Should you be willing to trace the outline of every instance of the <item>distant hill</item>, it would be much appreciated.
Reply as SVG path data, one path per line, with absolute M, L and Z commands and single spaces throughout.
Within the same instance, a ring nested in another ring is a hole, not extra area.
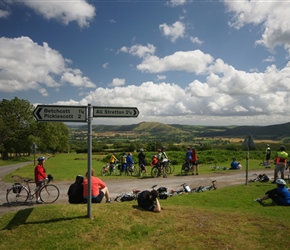
M 129 125 L 92 125 L 93 132 L 99 133 L 104 132 L 115 132 L 119 133 L 134 132 L 137 134 L 147 133 L 152 135 L 156 134 L 160 135 L 165 134 L 169 135 L 172 134 L 176 134 L 193 135 L 197 137 L 242 137 L 246 136 L 250 134 L 256 138 L 274 139 L 278 139 L 290 137 L 290 123 L 281 124 L 265 126 L 201 126 L 191 125 L 169 124 L 165 124 L 157 122 L 141 122 L 141 123 Z M 79 126 L 77 127 L 73 127 L 73 130 L 82 131 L 86 131 L 88 126 Z

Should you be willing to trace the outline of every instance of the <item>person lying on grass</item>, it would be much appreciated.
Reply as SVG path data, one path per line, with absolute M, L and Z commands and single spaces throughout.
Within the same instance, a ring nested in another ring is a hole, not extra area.
M 263 201 L 269 199 L 269 198 L 278 205 L 285 206 L 290 206 L 290 193 L 287 187 L 286 186 L 286 182 L 282 179 L 278 179 L 276 180 L 277 188 L 267 191 L 263 197 L 255 199 L 254 201 L 258 202 L 262 205 L 263 205 Z
M 138 195 L 138 206 L 143 208 L 149 211 L 158 212 L 162 211 L 161 210 L 161 207 L 158 198 L 158 191 L 154 190 L 150 191 L 147 190 L 143 191 Z

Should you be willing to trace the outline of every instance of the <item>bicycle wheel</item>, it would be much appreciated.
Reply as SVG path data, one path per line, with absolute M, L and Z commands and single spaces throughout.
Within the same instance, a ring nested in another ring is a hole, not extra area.
M 169 165 L 171 169 L 171 173 L 170 174 L 174 173 L 175 169 L 175 166 L 171 164 Z
M 189 171 L 189 165 L 190 164 L 187 163 L 183 164 L 183 165 L 181 169 L 181 174 L 183 175 L 187 175 Z
M 172 169 L 170 165 L 168 165 L 165 169 L 166 174 L 168 175 L 172 174 Z
M 40 199 L 45 203 L 52 203 L 56 201 L 58 199 L 59 195 L 59 190 L 56 186 L 51 184 L 48 184 L 41 187 L 39 197 L 40 195 Z
M 19 205 L 23 205 L 28 200 L 29 196 L 29 192 L 25 187 L 21 186 L 21 189 L 17 189 L 15 194 L 15 189 L 13 187 L 7 190 L 6 199 L 9 204 L 15 206 Z
M 155 178 L 159 175 L 159 171 L 157 167 L 153 167 L 151 171 L 151 176 Z

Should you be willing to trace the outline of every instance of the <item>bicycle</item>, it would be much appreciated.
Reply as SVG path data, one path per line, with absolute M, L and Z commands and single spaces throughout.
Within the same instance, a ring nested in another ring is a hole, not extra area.
M 6 199 L 9 205 L 13 205 L 14 206 L 19 205 L 23 205 L 27 202 L 28 198 L 31 201 L 34 197 L 39 188 L 39 196 L 41 201 L 48 204 L 53 203 L 59 198 L 60 191 L 59 191 L 58 187 L 52 184 L 49 184 L 52 179 L 53 181 L 53 177 L 49 174 L 47 179 L 43 180 L 42 185 L 36 189 L 35 189 L 33 193 L 30 187 L 30 183 L 35 183 L 30 179 L 26 179 L 22 180 L 27 184 L 23 185 L 20 183 L 14 183 L 12 187 L 8 190 L 7 188 Z
M 168 161 L 164 161 L 164 165 L 162 165 L 159 163 L 158 163 L 154 166 L 152 167 L 151 171 L 151 175 L 154 179 L 155 178 L 161 175 L 162 172 L 163 174 L 163 168 L 165 168 L 165 172 L 167 175 L 171 175 L 169 174 L 173 173 L 172 169 L 170 165 L 170 162 Z
M 117 168 L 115 163 L 112 168 L 110 168 L 110 164 L 108 163 L 106 163 L 101 169 L 101 174 L 102 176 L 111 175 L 109 176 L 113 175 L 117 175 L 119 174 L 116 169 L 119 169 L 119 165 L 117 165 Z M 121 174 L 121 168 L 120 170 L 120 176 Z
M 191 162 L 186 161 L 182 166 L 181 171 L 181 175 L 187 175 L 191 170 L 192 174 L 193 175 L 194 175 L 194 171 L 192 170 L 194 170 L 193 165 Z
M 216 180 L 213 180 L 212 183 L 212 185 L 206 186 L 200 186 L 197 188 L 192 189 L 190 192 L 193 193 L 198 193 L 203 192 L 207 190 L 215 190 L 217 189 L 216 184 Z

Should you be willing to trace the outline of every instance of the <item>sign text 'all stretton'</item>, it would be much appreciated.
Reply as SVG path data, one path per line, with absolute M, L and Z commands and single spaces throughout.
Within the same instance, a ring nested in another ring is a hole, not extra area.
M 139 114 L 139 110 L 135 107 L 98 107 L 94 106 L 93 109 L 93 117 L 137 117 Z
M 34 116 L 37 120 L 38 121 L 44 121 L 75 122 L 86 122 L 87 120 L 87 107 L 85 106 L 63 106 L 43 105 L 38 105 L 34 111 Z

